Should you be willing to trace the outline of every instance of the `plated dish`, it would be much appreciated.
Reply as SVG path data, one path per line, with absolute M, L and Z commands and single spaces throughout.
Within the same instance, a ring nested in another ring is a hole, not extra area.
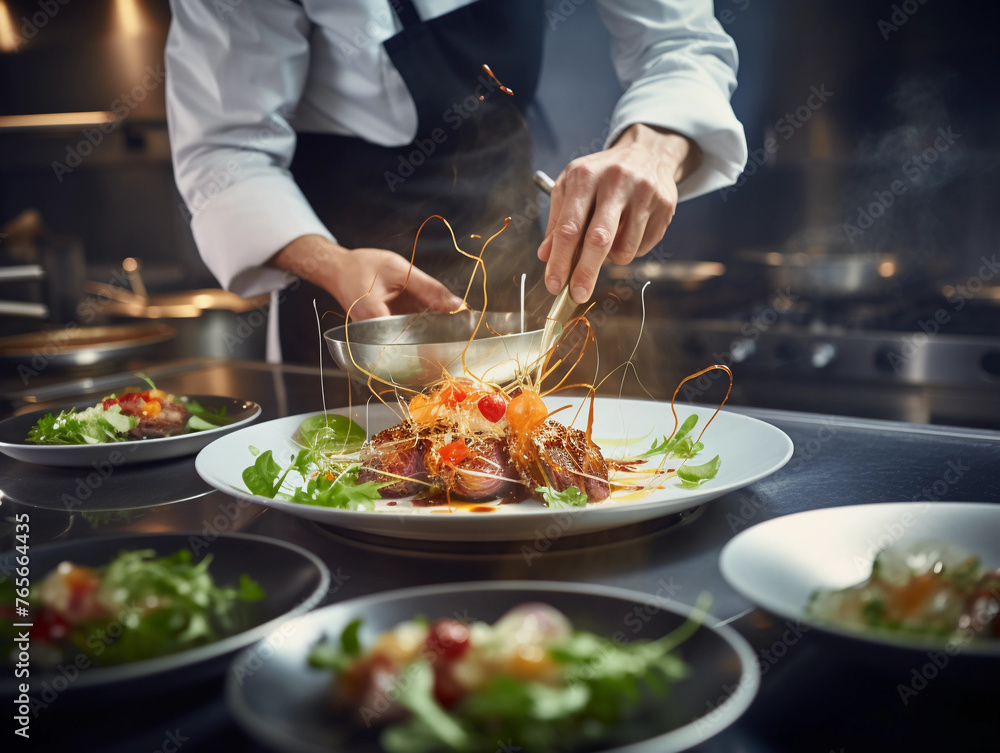
M 540 495 L 513 503 L 505 496 L 463 503 L 453 498 L 450 503 L 425 506 L 411 497 L 385 498 L 375 490 L 367 509 L 338 509 L 252 493 L 243 474 L 267 453 L 280 470 L 293 462 L 303 448 L 300 425 L 322 412 L 289 417 L 242 429 L 213 443 L 200 452 L 195 465 L 203 480 L 223 492 L 321 522 L 379 535 L 432 540 L 475 541 L 533 539 L 553 525 L 558 536 L 585 533 L 648 520 L 693 507 L 753 482 L 779 469 L 792 456 L 792 443 L 784 433 L 766 423 L 724 410 L 718 414 L 704 440 L 706 461 L 718 455 L 723 461 L 715 478 L 685 489 L 683 479 L 666 476 L 644 491 L 617 490 L 605 501 L 580 506 L 548 507 Z M 591 439 L 612 460 L 645 453 L 675 426 L 669 404 L 612 398 L 595 398 Z M 330 411 L 331 415 L 348 417 L 360 425 L 366 439 L 399 423 L 399 416 L 381 404 Z M 568 423 L 581 405 L 578 421 L 586 427 L 590 400 L 555 395 L 543 399 L 550 411 L 572 405 L 558 414 Z M 682 420 L 691 416 L 703 427 L 716 410 L 699 406 L 678 407 Z M 292 469 L 282 483 L 294 478 Z
M 242 534 L 221 534 L 209 541 L 196 535 L 167 533 L 104 537 L 31 547 L 31 579 L 42 588 L 42 576 L 57 570 L 61 563 L 69 561 L 83 568 L 103 568 L 120 552 L 150 551 L 146 560 L 175 556 L 178 551 L 190 551 L 195 570 L 181 562 L 167 563 L 175 575 L 179 567 L 195 578 L 180 590 L 196 585 L 206 593 L 205 578 L 210 576 L 218 588 L 239 590 L 249 578 L 260 590 L 245 586 L 244 595 L 261 597 L 247 603 L 239 624 L 221 632 L 217 621 L 211 642 L 197 637 L 174 646 L 176 652 L 161 655 L 163 632 L 156 619 L 175 616 L 168 611 L 150 611 L 148 602 L 108 616 L 83 578 L 75 606 L 87 610 L 102 610 L 102 615 L 88 614 L 95 619 L 81 621 L 82 652 L 69 645 L 76 641 L 32 641 L 31 687 L 38 688 L 62 675 L 51 665 L 42 669 L 40 651 L 45 648 L 58 650 L 55 666 L 71 664 L 80 672 L 65 692 L 75 695 L 82 689 L 102 689 L 100 694 L 83 694 L 86 698 L 99 699 L 111 692 L 133 695 L 200 680 L 222 671 L 222 661 L 233 652 L 267 635 L 284 619 L 311 609 L 325 596 L 330 580 L 328 569 L 315 555 L 297 546 L 261 537 Z M 0 697 L 14 696 L 17 682 L 13 672 L 4 672 L 0 682 Z M 135 601 L 145 601 L 143 584 L 127 576 L 122 582 Z M 36 610 L 42 604 L 30 604 L 39 634 L 55 626 Z M 0 564 L 16 578 L 18 564 L 16 551 L 0 557 Z M 161 645 L 147 652 L 139 638 L 156 639 Z M 196 617 L 189 628 L 203 630 L 206 626 Z M 211 554 L 204 572 L 197 568 Z M 135 560 L 118 563 L 135 568 Z M 195 612 L 187 608 L 182 616 L 191 617 Z M 62 585 L 50 583 L 59 591 Z M 202 604 L 210 612 L 214 607 Z
M 236 584 L 217 584 L 209 569 L 213 555 L 207 554 L 195 564 L 191 550 L 186 548 L 158 558 L 154 550 L 123 550 L 104 565 L 92 567 L 65 560 L 48 573 L 39 573 L 30 588 L 15 588 L 15 580 L 0 582 L 0 632 L 12 643 L 16 634 L 14 627 L 17 606 L 31 606 L 33 666 L 51 670 L 82 655 L 96 666 L 109 666 L 156 658 L 207 645 L 250 628 L 254 623 L 255 604 L 266 596 L 261 586 L 243 572 Z
M 571 750 L 571 731 L 596 737 L 584 742 L 585 749 L 659 753 L 683 750 L 723 730 L 747 708 L 757 691 L 759 672 L 753 650 L 729 628 L 709 628 L 704 614 L 665 600 L 642 628 L 627 628 L 624 617 L 651 599 L 647 594 L 593 585 L 537 582 L 496 582 L 456 584 L 400 590 L 342 602 L 293 621 L 288 627 L 289 638 L 271 651 L 264 642 L 237 657 L 227 679 L 227 700 L 239 723 L 266 745 L 286 751 L 396 751 L 393 740 L 413 751 L 440 750 L 423 727 L 427 718 L 447 734 L 475 735 L 473 697 L 434 697 L 436 672 L 467 672 L 483 693 L 501 694 L 515 726 L 504 739 L 526 750 Z M 389 653 L 402 658 L 416 643 L 418 658 L 383 686 L 391 695 L 425 707 L 419 718 L 401 716 L 398 710 L 374 697 L 352 697 L 358 689 L 367 693 L 365 647 L 373 647 L 367 659 Z M 640 690 L 627 724 L 598 720 L 612 708 L 587 705 L 601 693 L 587 679 L 613 693 L 617 702 L 630 680 L 628 668 L 640 670 L 658 663 L 652 680 L 665 694 Z M 343 673 L 341 690 L 361 703 L 345 715 L 335 710 L 334 674 Z M 469 637 L 464 667 L 439 657 L 455 653 L 463 635 Z M 381 722 L 391 719 L 403 724 L 380 745 Z M 370 728 L 350 722 L 368 708 Z M 359 654 L 360 665 L 343 655 L 345 646 Z M 503 705 L 494 696 L 486 713 L 490 715 Z M 539 714 L 550 716 L 544 723 L 530 724 L 529 719 Z M 525 708 L 523 693 L 536 697 L 530 709 Z M 260 651 L 268 651 L 268 661 L 260 663 Z M 467 750 L 479 750 L 472 739 Z
M 15 416 L 0 422 L 0 452 L 24 462 L 58 466 L 84 466 L 108 461 L 115 467 L 125 464 L 168 459 L 194 454 L 219 436 L 246 426 L 261 415 L 261 406 L 251 401 L 208 395 L 169 396 L 153 389 L 109 395 L 103 400 L 77 404 Z
M 976 567 L 988 572 L 1000 568 L 1000 507 L 986 503 L 913 502 L 872 504 L 813 510 L 765 521 L 740 533 L 723 548 L 719 565 L 726 580 L 745 597 L 776 614 L 854 640 L 925 651 L 953 646 L 964 655 L 1000 657 L 1000 641 L 985 638 L 989 620 L 977 631 L 963 630 L 959 621 L 965 609 L 965 598 L 949 598 L 950 584 L 939 577 L 945 570 L 962 578 L 973 575 L 968 553 L 977 555 Z M 867 615 L 852 608 L 866 609 L 859 601 L 874 568 L 896 584 L 867 589 Z M 943 623 L 950 614 L 955 618 L 955 630 Z M 933 542 L 948 542 L 945 551 Z M 861 619 L 850 619 L 852 612 Z

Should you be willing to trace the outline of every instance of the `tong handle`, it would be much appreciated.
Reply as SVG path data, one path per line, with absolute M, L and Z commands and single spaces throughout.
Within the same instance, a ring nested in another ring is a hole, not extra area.
M 540 353 L 544 354 L 553 346 L 561 333 L 563 327 L 572 317 L 580 305 L 572 300 L 570 293 L 569 282 L 579 260 L 582 250 L 582 240 L 575 250 L 569 271 L 569 276 L 566 283 L 556 296 L 547 314 L 542 336 Z M 546 194 L 550 195 L 555 182 L 544 172 L 539 170 L 534 173 L 534 181 Z

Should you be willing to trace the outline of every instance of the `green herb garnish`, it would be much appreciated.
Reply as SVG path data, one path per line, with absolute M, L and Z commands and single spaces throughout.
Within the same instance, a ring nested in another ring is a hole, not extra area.
M 359 462 L 351 456 L 357 453 L 366 438 L 365 430 L 348 418 L 333 413 L 307 418 L 297 431 L 306 444 L 290 461 L 286 467 L 281 465 L 274 459 L 272 450 L 261 452 L 251 447 L 251 452 L 256 455 L 255 463 L 243 470 L 242 479 L 251 493 L 273 499 L 277 498 L 302 504 L 350 510 L 373 510 L 375 501 L 381 498 L 379 490 L 392 482 L 358 482 Z
M 557 491 L 549 487 L 536 487 L 535 492 L 541 494 L 548 507 L 555 509 L 561 509 L 571 507 L 586 507 L 588 500 L 588 496 L 575 486 L 571 486 L 562 491 Z

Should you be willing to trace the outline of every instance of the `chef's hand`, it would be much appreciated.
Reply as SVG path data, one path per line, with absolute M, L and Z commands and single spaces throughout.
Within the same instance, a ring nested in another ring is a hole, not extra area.
M 359 320 L 431 309 L 435 311 L 454 311 L 463 301 L 439 282 L 410 264 L 409 260 L 390 250 L 371 248 L 348 249 L 322 236 L 306 235 L 298 238 L 283 248 L 272 260 L 272 265 L 290 272 L 323 288 L 333 295 L 353 320 Z
M 609 149 L 573 160 L 560 175 L 552 191 L 549 218 L 544 239 L 538 250 L 538 258 L 547 263 L 545 275 L 546 289 L 555 296 L 567 282 L 575 250 L 583 243 L 582 252 L 572 277 L 570 293 L 575 302 L 584 303 L 591 297 L 602 264 L 606 258 L 623 265 L 648 253 L 662 238 L 673 217 L 678 198 L 677 184 L 700 165 L 702 153 L 698 145 L 674 131 L 638 124 L 628 128 Z

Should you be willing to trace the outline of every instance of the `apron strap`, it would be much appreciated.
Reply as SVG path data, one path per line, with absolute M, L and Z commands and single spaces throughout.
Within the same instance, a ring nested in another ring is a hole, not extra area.
M 422 22 L 417 12 L 412 0 L 389 0 L 390 5 L 400 21 L 403 28 L 411 28 L 420 25 Z

